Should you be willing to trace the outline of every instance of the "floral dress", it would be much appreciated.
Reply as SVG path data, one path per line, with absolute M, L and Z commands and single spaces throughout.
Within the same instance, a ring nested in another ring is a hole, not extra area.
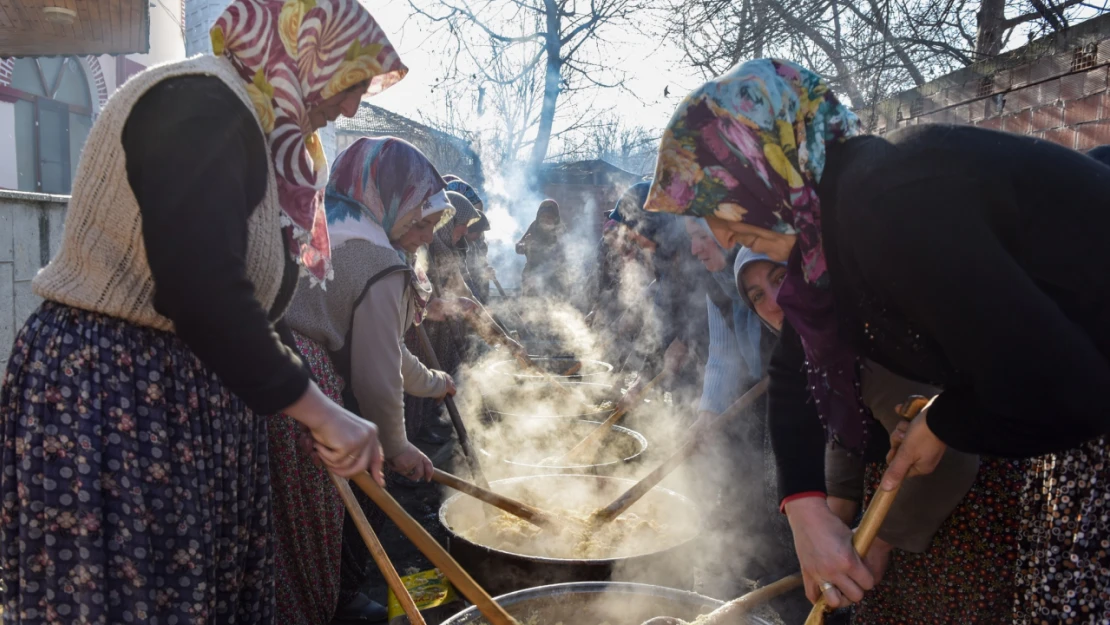
M 16 338 L 0 397 L 0 558 L 5 622 L 68 625 L 76 623 L 271 623 L 273 618 L 273 549 L 266 417 L 253 414 L 174 334 L 48 301 L 33 314 Z

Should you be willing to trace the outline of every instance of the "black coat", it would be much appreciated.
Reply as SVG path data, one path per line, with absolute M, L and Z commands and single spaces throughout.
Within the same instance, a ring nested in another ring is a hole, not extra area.
M 1110 432 L 1110 414 L 1103 396 L 1110 382 L 1110 169 L 1085 156 L 1045 141 L 966 126 L 916 126 L 881 137 L 860 137 L 829 149 L 827 167 L 818 191 L 822 202 L 822 232 L 841 332 L 866 355 L 899 375 L 945 388 L 929 412 L 929 426 L 943 442 L 961 451 L 1023 458 L 1063 450 Z M 802 352 L 795 332 L 787 326 L 771 363 L 770 413 L 782 495 L 824 489 L 823 464 L 824 436 L 806 386 Z M 886 437 L 878 428 L 872 454 L 885 453 Z

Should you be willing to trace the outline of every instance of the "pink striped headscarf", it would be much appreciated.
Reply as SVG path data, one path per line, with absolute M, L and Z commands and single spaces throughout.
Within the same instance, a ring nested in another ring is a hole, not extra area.
M 243 77 L 262 126 L 268 136 L 290 250 L 315 285 L 331 277 L 330 247 L 323 198 L 328 169 L 321 142 L 309 123 L 309 109 L 363 81 L 370 81 L 368 95 L 379 93 L 404 77 L 408 71 L 372 16 L 355 0 L 233 0 L 210 31 L 215 55 L 228 57 Z

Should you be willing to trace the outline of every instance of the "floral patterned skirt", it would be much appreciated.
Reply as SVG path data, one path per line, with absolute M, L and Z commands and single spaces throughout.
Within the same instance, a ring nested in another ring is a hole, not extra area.
M 119 319 L 47 302 L 30 317 L 15 341 L 0 396 L 0 564 L 5 590 L 2 596 L 6 624 L 147 623 L 154 625 L 267 624 L 273 622 L 272 540 L 266 418 L 254 415 L 174 334 L 137 326 Z
M 269 436 L 274 525 L 276 536 L 275 566 L 277 622 L 283 625 L 325 625 L 333 619 L 339 599 L 341 546 L 345 508 L 325 469 L 316 466 L 311 455 L 298 444 L 304 430 L 297 421 L 285 415 L 271 417 Z M 332 400 L 342 404 L 343 383 L 323 346 L 293 332 L 300 353 L 309 365 L 320 388 Z
M 1022 625 L 1063 624 L 1110 624 L 1110 450 L 1107 438 L 1103 437 L 1089 442 L 1073 450 L 1037 459 L 1022 501 L 1026 516 L 1022 527 L 1026 548 L 1022 554 L 1019 579 L 1018 616 L 1015 622 Z
M 879 586 L 869 592 L 855 610 L 852 625 L 1007 625 L 1013 621 L 1013 607 L 1017 589 L 1016 575 L 1022 510 L 1021 497 L 1030 469 L 1030 461 L 983 457 L 977 478 L 969 492 L 939 529 L 927 551 L 919 554 L 895 550 L 888 568 Z M 880 465 L 870 465 L 868 469 L 866 499 L 871 499 L 883 473 Z

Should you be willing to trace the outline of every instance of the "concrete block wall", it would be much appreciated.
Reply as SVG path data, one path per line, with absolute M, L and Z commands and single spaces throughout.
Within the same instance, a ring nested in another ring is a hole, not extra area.
M 42 300 L 31 292 L 31 281 L 36 274 L 60 248 L 68 197 L 7 191 L 0 190 L 0 365 L 5 368 L 16 333 Z
M 891 130 L 921 123 L 944 123 L 967 124 L 1042 138 L 1081 151 L 1110 141 L 1110 15 L 1083 22 L 1070 30 L 1031 43 L 1025 47 L 957 71 L 914 89 L 903 92 L 871 108 L 858 111 L 871 132 L 881 135 Z

